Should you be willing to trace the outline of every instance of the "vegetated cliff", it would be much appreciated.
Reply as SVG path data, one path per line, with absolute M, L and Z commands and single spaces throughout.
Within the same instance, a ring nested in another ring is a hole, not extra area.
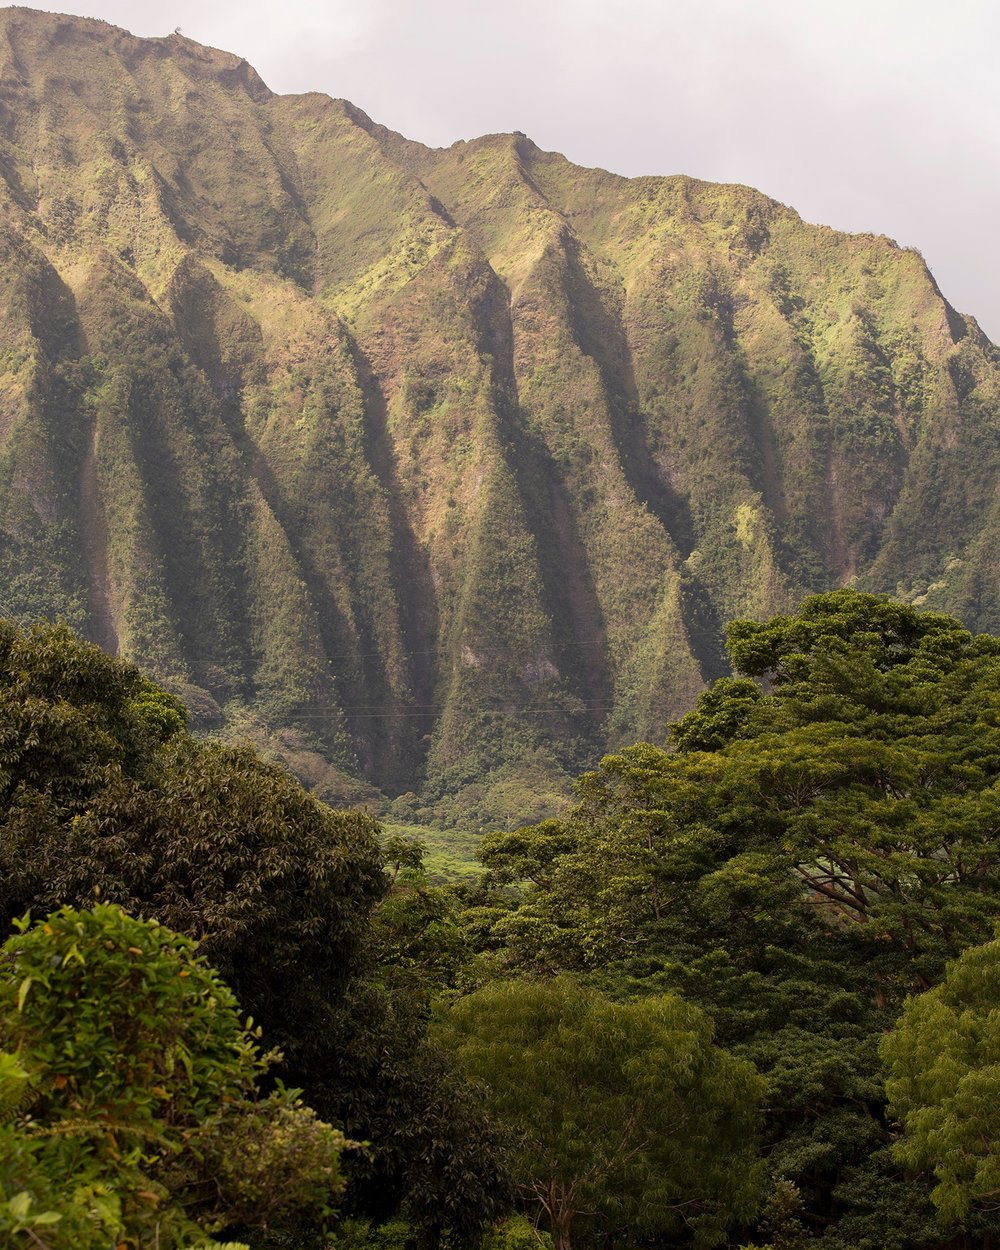
M 178 36 L 142 40 L 101 22 L 11 8 L 0 10 L 0 608 L 22 617 L 59 614 L 107 648 L 132 658 L 188 699 L 200 723 L 265 736 L 328 798 L 363 794 L 362 778 L 390 794 L 413 789 L 484 819 L 542 815 L 573 773 L 607 747 L 661 735 L 720 666 L 719 624 L 736 615 L 765 616 L 812 591 L 853 582 L 957 613 L 973 627 L 998 629 L 1000 354 L 973 322 L 949 307 L 919 255 L 878 236 L 849 236 L 811 225 L 757 191 L 675 177 L 628 179 L 575 166 L 518 135 L 496 135 L 434 151 L 385 130 L 344 100 L 272 94 L 246 62 Z

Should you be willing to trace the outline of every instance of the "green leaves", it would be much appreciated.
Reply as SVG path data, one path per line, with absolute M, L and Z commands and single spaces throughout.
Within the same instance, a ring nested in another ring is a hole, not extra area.
M 266 1026 L 304 1037 L 323 1030 L 315 1005 L 344 985 L 361 961 L 360 943 L 371 908 L 385 890 L 375 823 L 364 813 L 337 814 L 315 802 L 284 770 L 265 764 L 252 751 L 198 743 L 182 730 L 180 705 L 130 667 L 73 638 L 65 629 L 40 627 L 28 635 L 12 630 L 0 668 L 0 911 L 9 922 L 29 908 L 44 913 L 66 902 L 84 906 L 100 898 L 153 917 L 206 940 L 205 952 Z M 291 1000 L 285 991 L 289 983 L 302 988 Z
M 6 1223 L 11 1234 L 58 1223 L 63 1218 L 59 1213 L 52 1211 L 31 1211 L 35 1204 L 30 1194 L 24 1189 L 7 1200 L 5 1212 L 0 1213 L 0 1228 Z
M 23 1010 L 24 1004 L 35 978 L 30 976 L 26 976 L 18 988 L 17 1001 L 17 1009 L 19 1013 Z
M 903 1124 L 904 1134 L 894 1150 L 899 1161 L 909 1168 L 931 1170 L 938 1181 L 930 1196 L 944 1221 L 959 1223 L 973 1208 L 996 1210 L 1000 1199 L 1000 942 L 994 941 L 966 951 L 950 968 L 942 984 L 909 1001 L 894 1030 L 883 1041 L 881 1051 L 888 1068 L 887 1089 L 891 1114 Z
M 30 1055 L 39 1092 L 34 1114 L 120 1121 L 141 1140 L 160 1135 L 159 1123 L 197 1125 L 228 1101 L 246 1096 L 264 1065 L 238 1018 L 234 996 L 195 952 L 194 942 L 157 924 L 133 920 L 115 906 L 102 904 L 86 912 L 66 907 L 32 930 L 8 940 L 3 956 L 10 975 L 0 983 L 0 1041 Z M 44 993 L 24 994 L 25 982 L 44 983 Z M 156 1091 L 169 1088 L 166 1102 Z
M 916 609 L 882 595 L 865 594 L 854 590 L 840 590 L 807 597 L 795 616 L 776 616 L 763 623 L 746 620 L 732 621 L 725 629 L 727 648 L 735 670 L 753 678 L 769 675 L 777 685 L 805 680 L 813 666 L 821 656 L 850 655 L 853 664 L 869 665 L 877 672 L 885 672 L 918 656 L 948 656 L 967 649 L 973 638 L 955 618 Z
M 283 1054 L 281 1074 L 290 1085 L 301 1085 L 323 1116 L 380 1145 L 378 1188 L 360 1176 L 377 1168 L 364 1160 L 354 1168 L 355 1190 L 380 1214 L 406 1201 L 428 1224 L 460 1226 L 469 1237 L 503 1204 L 503 1174 L 487 1127 L 441 1057 L 424 1052 L 429 970 L 445 972 L 462 953 L 451 901 L 438 891 L 401 885 L 391 898 L 375 821 L 365 811 L 335 812 L 310 797 L 282 768 L 263 762 L 252 750 L 196 741 L 179 727 L 176 701 L 149 685 L 135 669 L 75 640 L 63 629 L 40 628 L 29 635 L 0 623 L 0 911 L 12 926 L 29 909 L 42 916 L 63 904 L 113 903 L 190 936 Z M 205 1090 L 198 1037 L 158 1029 L 161 1013 L 199 1016 L 180 989 L 197 981 L 193 968 L 120 1026 L 157 1056 L 158 1072 L 134 1083 L 134 1111 L 151 1123 L 178 1110 L 179 1090 Z M 9 1003 L 16 1015 L 18 992 L 30 975 L 20 1016 L 35 1020 L 45 977 L 65 988 L 75 972 L 82 986 L 95 970 L 86 944 L 67 934 L 59 938 L 59 970 L 24 965 Z M 112 1090 L 130 1074 L 115 1067 L 116 1041 L 100 1031 L 100 1012 L 84 1012 L 79 1040 L 60 1034 L 76 1055 L 86 1046 Z M 121 949 L 98 966 L 108 994 L 143 980 L 160 957 L 137 941 L 147 960 Z M 382 957 L 399 968 L 375 969 Z M 373 932 L 372 913 L 384 901 Z
M 103 1250 L 109 1242 L 154 1240 L 167 1250 L 206 1245 L 206 1234 L 229 1227 L 262 1228 L 291 1211 L 304 1210 L 319 1228 L 343 1187 L 338 1161 L 347 1141 L 299 1101 L 298 1092 L 281 1090 L 261 1100 L 255 1085 L 270 1064 L 240 1020 L 233 995 L 195 950 L 195 943 L 161 925 L 133 919 L 114 906 L 102 904 L 87 912 L 65 907 L 7 942 L 0 957 L 0 1048 L 0 1136 L 0 1232 L 53 1226 L 52 1250 Z
M 956 621 L 858 592 L 841 591 L 808 599 L 799 614 L 766 622 L 735 622 L 728 631 L 735 665 L 758 678 L 720 681 L 677 726 L 672 755 L 644 743 L 607 757 L 578 783 L 579 804 L 565 819 L 489 839 L 481 848 L 497 904 L 486 944 L 501 948 L 490 957 L 519 972 L 575 971 L 618 995 L 679 990 L 712 1015 L 722 1041 L 756 1062 L 768 1083 L 768 1140 L 772 1167 L 798 1184 L 810 1211 L 828 1212 L 842 1190 L 853 1205 L 842 1215 L 853 1237 L 878 1237 L 876 1211 L 859 1214 L 865 1184 L 902 1185 L 887 1162 L 873 1162 L 890 1140 L 875 1044 L 910 994 L 936 983 L 950 958 L 993 935 L 1000 907 L 1000 640 L 969 635 Z
M 584 1212 L 594 1228 L 611 1230 L 625 1224 L 639 1236 L 670 1234 L 686 1224 L 696 1229 L 696 1245 L 715 1245 L 729 1221 L 751 1215 L 757 1201 L 760 1172 L 755 1160 L 756 1103 L 762 1088 L 751 1066 L 712 1046 L 710 1022 L 695 1008 L 670 995 L 616 1004 L 564 977 L 550 981 L 497 983 L 459 1000 L 441 1021 L 441 1033 L 465 1072 L 484 1084 L 490 1108 L 512 1134 L 513 1168 L 524 1199 L 541 1207 L 558 1245 L 567 1246 L 571 1220 Z

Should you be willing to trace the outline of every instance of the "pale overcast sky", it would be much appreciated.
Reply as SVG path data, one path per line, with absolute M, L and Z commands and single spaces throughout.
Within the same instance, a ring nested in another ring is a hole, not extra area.
M 795 207 L 805 218 L 848 230 L 879 231 L 922 251 L 947 297 L 1000 341 L 1000 5 L 987 0 L 707 0 L 267 0 L 67 0 L 67 10 L 112 21 L 142 35 L 164 35 L 179 25 L 186 36 L 244 55 L 276 92 L 317 90 L 350 99 L 378 121 L 435 147 L 482 133 L 520 129 L 545 148 L 624 174 L 677 173 L 750 184 Z

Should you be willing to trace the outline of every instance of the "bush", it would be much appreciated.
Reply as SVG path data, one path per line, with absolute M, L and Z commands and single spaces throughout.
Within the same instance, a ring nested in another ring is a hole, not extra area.
M 86 912 L 66 907 L 5 943 L 0 966 L 0 1096 L 9 1121 L 1 1130 L 0 1227 L 12 1233 L 44 1225 L 50 1250 L 105 1249 L 110 1240 L 171 1247 L 204 1246 L 208 1235 L 237 1225 L 242 1229 L 264 1228 L 285 1212 L 306 1207 L 322 1222 L 341 1187 L 339 1160 L 345 1137 L 320 1121 L 287 1090 L 260 1100 L 256 1083 L 270 1062 L 240 1018 L 233 994 L 197 953 L 194 942 L 153 921 L 140 921 L 106 903 Z

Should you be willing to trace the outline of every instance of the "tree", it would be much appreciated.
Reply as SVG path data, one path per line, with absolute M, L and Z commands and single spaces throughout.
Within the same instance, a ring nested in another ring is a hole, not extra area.
M 342 1188 L 339 1159 L 346 1140 L 284 1089 L 263 1098 L 256 1085 L 270 1063 L 241 1021 L 234 996 L 187 939 L 154 922 L 137 921 L 109 904 L 85 912 L 66 907 L 4 945 L 0 965 L 0 1072 L 13 1118 L 1 1131 L 7 1145 L 0 1168 L 0 1221 L 20 1217 L 27 1243 L 61 1249 L 132 1242 L 170 1247 L 204 1245 L 209 1234 L 234 1229 L 259 1233 L 287 1212 L 305 1208 L 319 1226 Z
M 953 1225 L 965 1219 L 971 1210 L 1000 1212 L 1000 940 L 966 950 L 951 966 L 942 984 L 909 1000 L 893 1031 L 882 1041 L 881 1052 L 888 1069 L 887 1086 L 890 1113 L 903 1125 L 903 1135 L 894 1150 L 899 1161 L 908 1168 L 933 1172 L 937 1182 L 930 1196 L 944 1220 Z
M 443 1020 L 441 1031 L 464 1071 L 484 1085 L 491 1110 L 513 1135 L 513 1171 L 525 1201 L 542 1209 L 558 1250 L 569 1250 L 573 1225 L 587 1218 L 609 1233 L 627 1228 L 630 1236 L 670 1234 L 684 1228 L 693 1231 L 696 1245 L 716 1245 L 730 1222 L 753 1214 L 761 1177 L 754 1146 L 760 1084 L 751 1066 L 712 1046 L 711 1025 L 698 1010 L 670 994 L 627 1004 L 615 1003 L 565 977 L 549 981 L 497 983 L 459 1000 Z
M 481 851 L 493 884 L 491 928 L 478 944 L 516 973 L 570 970 L 621 996 L 679 990 L 713 1017 L 721 1043 L 753 1061 L 768 1082 L 766 1139 L 772 1168 L 800 1187 L 811 1232 L 822 1232 L 827 1245 L 913 1246 L 933 1225 L 933 1208 L 892 1162 L 877 1044 L 907 997 L 939 981 L 948 960 L 991 936 L 1000 913 L 1000 639 L 971 635 L 957 621 L 851 590 L 806 599 L 799 613 L 763 623 L 734 622 L 727 631 L 734 666 L 746 676 L 720 681 L 675 728 L 673 753 L 643 743 L 607 757 L 578 783 L 579 802 L 565 819 L 485 840 Z M 877 1191 L 880 1210 L 865 1205 Z
M 275 1074 L 301 1088 L 320 1115 L 375 1146 L 371 1159 L 355 1163 L 348 1205 L 383 1219 L 403 1208 L 433 1229 L 446 1224 L 458 1238 L 473 1239 L 505 1202 L 506 1184 L 492 1137 L 463 1084 L 426 1040 L 426 1006 L 379 970 L 381 939 L 372 929 L 372 913 L 389 892 L 376 822 L 366 811 L 336 812 L 313 799 L 284 771 L 259 759 L 251 749 L 195 740 L 184 729 L 184 709 L 132 666 L 74 638 L 63 626 L 39 626 L 26 632 L 0 621 L 0 922 L 4 929 L 27 910 L 40 915 L 67 903 L 84 908 L 100 898 L 191 936 L 284 1056 Z
M 313 1005 L 335 997 L 361 968 L 369 913 L 386 889 L 375 822 L 365 812 L 337 813 L 313 800 L 284 770 L 265 763 L 248 748 L 200 742 L 185 733 L 183 707 L 142 677 L 137 669 L 77 640 L 63 627 L 40 626 L 24 632 L 0 621 L 0 915 L 6 925 L 29 909 L 46 912 L 64 903 L 84 905 L 98 897 L 153 917 L 204 942 L 204 952 L 268 1030 L 306 1038 Z

